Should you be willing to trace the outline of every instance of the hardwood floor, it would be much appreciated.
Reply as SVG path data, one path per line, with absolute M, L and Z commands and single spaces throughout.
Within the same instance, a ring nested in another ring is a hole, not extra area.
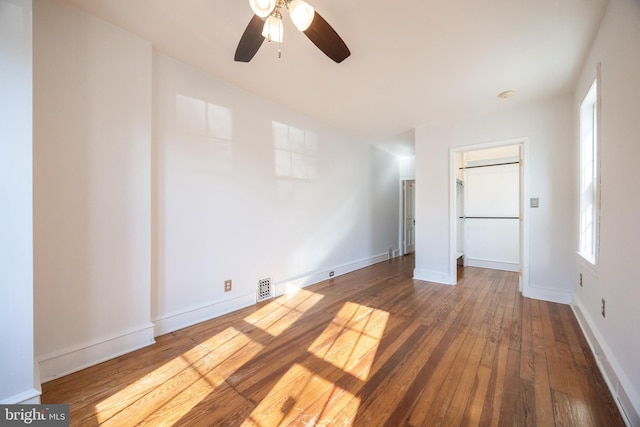
M 118 426 L 148 425 L 229 426 L 321 425 L 396 426 L 624 426 L 623 422 L 569 306 L 522 298 L 517 291 L 517 274 L 476 268 L 461 268 L 458 286 L 448 286 L 412 280 L 413 256 L 409 256 L 378 264 L 304 289 L 293 295 L 285 296 L 157 338 L 157 344 L 44 384 L 42 403 L 69 403 L 72 425 L 87 426 L 100 424 Z

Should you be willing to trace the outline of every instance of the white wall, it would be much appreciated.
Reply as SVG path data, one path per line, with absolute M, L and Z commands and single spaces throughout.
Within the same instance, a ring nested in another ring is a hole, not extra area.
M 39 384 L 34 384 L 33 315 L 32 194 L 32 109 L 31 105 L 32 91 L 31 87 L 32 69 L 32 26 L 31 17 L 32 5 L 30 0 L 0 0 L 0 69 L 2 73 L 0 80 L 0 161 L 0 323 L 0 340 L 2 347 L 0 354 L 0 404 L 39 403 Z
M 511 162 L 519 160 L 519 145 L 505 145 L 507 146 L 502 146 L 464 152 L 465 165 L 476 165 Z
M 270 276 L 278 293 L 285 292 L 290 285 L 300 286 L 326 279 L 331 269 L 338 274 L 387 258 L 389 248 L 397 249 L 398 199 L 398 164 L 395 157 L 383 151 L 361 143 L 305 117 L 243 92 L 166 56 L 156 54 L 154 67 L 157 138 L 154 150 L 154 225 L 155 235 L 153 269 L 154 275 L 153 318 L 157 326 L 156 332 L 161 333 L 253 303 L 258 280 Z M 233 292 L 223 293 L 224 279 L 233 279 Z
M 400 170 L 400 180 L 410 180 L 415 179 L 415 155 L 411 154 L 412 155 L 398 155 L 398 159 Z
M 444 283 L 455 283 L 455 277 L 450 277 L 450 230 L 454 216 L 449 212 L 450 200 L 450 148 L 520 138 L 528 138 L 529 160 L 529 176 L 525 177 L 530 197 L 540 198 L 540 209 L 525 209 L 529 219 L 530 246 L 529 251 L 529 282 L 523 290 L 525 295 L 553 301 L 569 302 L 575 273 L 574 261 L 575 241 L 575 203 L 573 149 L 573 100 L 571 94 L 508 110 L 502 114 L 480 115 L 440 124 L 420 126 L 416 130 L 416 153 L 417 209 L 416 268 L 414 274 L 416 278 Z
M 44 381 L 151 343 L 154 336 L 254 303 L 258 278 L 271 277 L 278 293 L 329 278 L 329 270 L 338 275 L 388 258 L 389 247 L 397 251 L 399 165 L 395 157 L 317 122 L 232 87 L 208 75 L 162 55 L 154 55 L 150 43 L 69 6 L 58 0 L 36 0 L 34 7 L 34 239 L 36 351 Z M 224 279 L 233 279 L 233 292 L 223 293 Z
M 36 0 L 34 5 L 34 267 L 36 352 L 44 380 L 153 342 L 153 327 L 150 322 L 150 181 L 152 49 L 149 43 L 55 0 Z
M 578 271 L 583 274 L 583 287 L 579 286 L 574 278 L 573 299 L 574 307 L 593 346 L 598 360 L 616 395 L 633 425 L 640 426 L 640 342 L 638 301 L 640 301 L 640 289 L 635 266 L 640 258 L 638 239 L 640 235 L 640 199 L 637 184 L 640 180 L 638 135 L 640 135 L 640 51 L 640 3 L 634 0 L 612 0 L 578 82 L 573 108 L 576 113 L 574 145 L 574 165 L 578 160 L 578 132 L 577 113 L 579 105 L 596 75 L 596 65 L 601 62 L 601 111 L 600 134 L 601 174 L 600 247 L 599 266 L 595 269 L 589 268 L 576 254 Z M 606 299 L 606 319 L 600 313 L 601 298 Z M 574 192 L 578 192 L 578 179 L 573 177 Z

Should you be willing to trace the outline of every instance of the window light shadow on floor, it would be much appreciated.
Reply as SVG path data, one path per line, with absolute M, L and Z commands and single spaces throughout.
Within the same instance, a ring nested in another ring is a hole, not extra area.
M 187 350 L 118 391 L 106 397 L 95 406 L 96 422 L 102 425 L 124 425 L 186 422 L 194 408 L 206 401 L 209 411 L 221 410 L 228 393 L 238 393 L 229 383 L 228 379 L 240 374 L 239 370 L 247 365 L 269 345 L 273 347 L 280 335 L 295 328 L 305 313 L 316 305 L 325 295 L 302 289 L 295 293 L 276 298 L 242 319 L 213 334 Z M 246 425 L 267 426 L 290 422 L 317 423 L 323 420 L 353 420 L 359 408 L 359 399 L 353 394 L 364 385 L 375 359 L 378 345 L 386 326 L 389 314 L 384 311 L 347 301 L 335 314 L 299 358 L 300 362 L 287 367 L 272 389 L 258 401 L 249 415 L 243 421 Z M 302 411 L 310 406 L 316 408 L 314 419 L 306 419 Z M 332 404 L 339 397 L 341 405 Z

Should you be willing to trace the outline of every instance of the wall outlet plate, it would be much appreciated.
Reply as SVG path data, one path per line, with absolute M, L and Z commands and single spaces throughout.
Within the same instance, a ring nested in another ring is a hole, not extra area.
M 230 292 L 232 289 L 232 281 L 230 278 L 229 280 L 225 280 L 224 285 L 224 291 L 226 292 Z

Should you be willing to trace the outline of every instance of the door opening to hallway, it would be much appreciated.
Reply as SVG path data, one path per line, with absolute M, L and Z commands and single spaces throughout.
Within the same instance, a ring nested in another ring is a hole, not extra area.
M 415 218 L 415 180 L 403 180 L 403 201 L 402 205 L 403 209 L 403 254 L 406 255 L 415 252 L 415 225 L 416 227 Z

